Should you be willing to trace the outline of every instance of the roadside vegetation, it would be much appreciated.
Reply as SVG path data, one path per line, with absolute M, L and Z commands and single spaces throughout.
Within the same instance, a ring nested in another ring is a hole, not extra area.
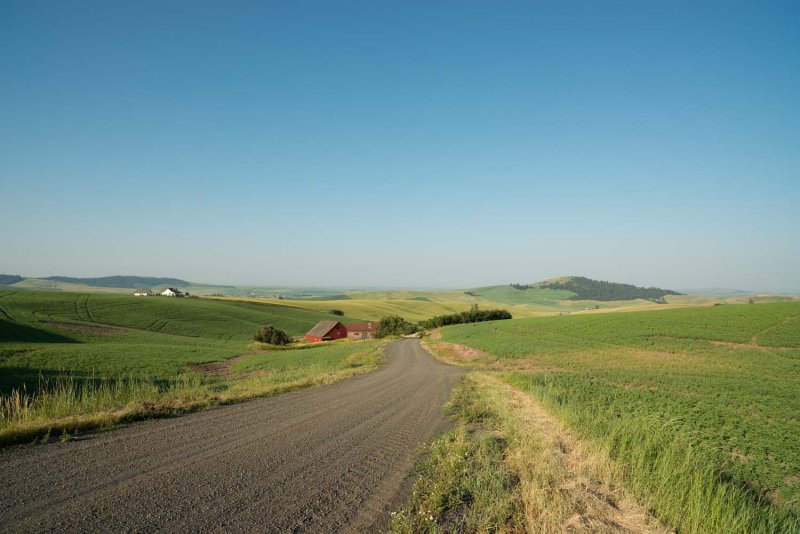
M 60 436 L 143 418 L 169 415 L 338 380 L 376 367 L 380 351 L 380 342 L 367 342 L 293 346 L 284 351 L 277 343 L 286 337 L 302 335 L 320 319 L 331 319 L 331 315 L 290 307 L 202 300 L 19 291 L 0 291 L 0 444 L 34 440 L 46 436 Z M 266 322 L 270 326 L 262 331 L 272 344 L 253 342 L 253 336 Z
M 669 532 L 658 521 L 626 493 L 613 466 L 601 452 L 586 447 L 577 436 L 525 395 L 487 373 L 478 372 L 465 377 L 448 404 L 448 411 L 456 422 L 456 427 L 439 438 L 428 449 L 429 456 L 417 468 L 417 477 L 408 506 L 392 515 L 391 531 L 396 534 L 452 532 L 537 532 L 546 534 L 568 532 L 622 533 Z
M 521 394 L 541 409 L 608 465 L 610 488 L 617 484 L 632 495 L 661 522 L 681 532 L 800 532 L 800 455 L 796 452 L 800 437 L 800 382 L 800 303 L 777 303 L 670 310 L 657 312 L 550 317 L 444 327 L 433 347 L 445 357 L 497 378 L 483 382 L 490 391 Z M 548 492 L 541 489 L 521 497 L 525 508 Z M 517 424 L 523 417 L 519 412 L 508 420 Z M 505 433 L 505 423 L 488 425 Z M 440 520 L 438 526 L 447 532 L 447 519 Z

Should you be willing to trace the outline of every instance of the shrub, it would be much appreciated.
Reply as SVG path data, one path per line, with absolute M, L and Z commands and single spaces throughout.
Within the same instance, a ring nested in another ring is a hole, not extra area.
M 378 328 L 375 335 L 379 338 L 385 337 L 391 335 L 400 335 L 411 334 L 417 331 L 416 325 L 410 323 L 401 317 L 396 315 L 394 316 L 388 316 L 384 317 L 380 320 Z
M 344 311 L 337 309 L 330 309 L 329 312 L 330 314 L 339 316 L 343 316 L 345 315 Z
M 286 345 L 291 341 L 288 335 L 284 332 L 270 325 L 263 325 L 257 332 L 254 339 L 257 341 L 274 345 Z

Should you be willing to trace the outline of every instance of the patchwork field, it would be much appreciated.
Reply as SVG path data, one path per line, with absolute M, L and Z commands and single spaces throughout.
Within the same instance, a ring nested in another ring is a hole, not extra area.
M 791 296 L 761 295 L 712 296 L 708 295 L 669 295 L 660 303 L 641 299 L 617 301 L 595 301 L 567 300 L 575 294 L 568 291 L 537 288 L 519 290 L 509 285 L 503 285 L 459 291 L 415 291 L 407 290 L 355 291 L 297 299 L 230 297 L 221 297 L 220 300 L 243 301 L 272 304 L 278 306 L 292 306 L 322 312 L 332 309 L 343 310 L 347 315 L 360 317 L 370 320 L 377 320 L 388 315 L 398 315 L 411 322 L 423 321 L 433 316 L 463 312 L 475 304 L 483 308 L 500 308 L 509 310 L 515 318 L 535 317 L 564 314 L 591 314 L 622 311 L 642 311 L 739 303 L 792 301 L 797 299 Z
M 531 396 L 571 429 L 606 453 L 618 468 L 621 479 L 659 519 L 682 532 L 791 532 L 800 528 L 800 303 L 772 303 L 610 314 L 572 315 L 443 327 L 437 350 L 451 359 L 497 375 L 506 384 Z
M 269 324 L 299 337 L 321 319 L 358 320 L 300 308 L 256 303 L 207 300 L 30 291 L 0 291 L 0 441 L 16 432 L 26 435 L 48 428 L 70 427 L 65 418 L 89 418 L 101 413 L 119 412 L 126 417 L 159 409 L 179 411 L 334 379 L 375 365 L 377 351 L 375 343 L 347 343 L 289 351 L 265 350 L 251 342 L 260 325 Z M 221 362 L 236 356 L 235 363 L 223 366 L 225 373 L 204 373 L 201 364 Z M 89 427 L 95 423 L 86 422 L 74 427 Z M 96 421 L 119 420 L 116 416 Z
M 424 320 L 436 315 L 450 314 L 468 310 L 471 305 L 467 299 L 459 300 L 435 300 L 425 297 L 399 298 L 384 299 L 372 298 L 360 298 L 329 300 L 291 300 L 263 299 L 251 298 L 244 301 L 281 306 L 293 306 L 322 313 L 335 309 L 343 311 L 347 316 L 357 316 L 369 320 L 380 320 L 383 316 L 398 315 L 411 322 L 416 322 Z M 242 302 L 242 299 L 234 298 L 225 300 Z

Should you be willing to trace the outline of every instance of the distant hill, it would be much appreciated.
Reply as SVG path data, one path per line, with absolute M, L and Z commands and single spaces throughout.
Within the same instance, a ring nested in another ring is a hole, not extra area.
M 675 291 L 653 287 L 646 288 L 628 284 L 594 280 L 583 277 L 575 276 L 573 277 L 564 277 L 537 283 L 527 286 L 513 285 L 516 289 L 523 290 L 530 288 L 568 291 L 575 294 L 567 299 L 570 300 L 619 301 L 641 299 L 660 302 L 665 296 L 682 294 Z
M 79 278 L 60 276 L 52 276 L 43 279 L 48 280 L 76 284 L 80 284 L 95 287 L 132 288 L 154 286 L 164 286 L 185 287 L 191 285 L 190 282 L 175 278 L 143 277 L 137 276 L 123 276 L 113 276 L 93 278 Z
M 24 280 L 24 277 L 18 275 L 14 275 L 0 274 L 0 285 L 10 285 Z

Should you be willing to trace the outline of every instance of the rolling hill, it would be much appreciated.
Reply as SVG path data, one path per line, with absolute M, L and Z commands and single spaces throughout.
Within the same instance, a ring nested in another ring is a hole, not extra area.
M 259 303 L 159 297 L 146 298 L 95 293 L 79 293 L 0 290 L 0 392 L 26 383 L 29 390 L 37 384 L 40 376 L 55 376 L 71 373 L 78 377 L 118 375 L 128 373 L 159 375 L 179 373 L 189 364 L 218 360 L 245 352 L 259 325 L 271 324 L 293 336 L 300 336 L 322 319 L 353 321 L 355 317 L 340 317 L 313 310 Z
M 653 287 L 646 288 L 628 284 L 594 280 L 585 277 L 575 276 L 570 276 L 537 283 L 532 286 L 538 289 L 545 289 L 567 291 L 574 294 L 567 300 L 621 301 L 626 300 L 635 300 L 639 299 L 655 301 L 663 301 L 664 296 L 675 295 L 680 295 L 680 293 L 670 290 Z M 524 291 L 531 286 L 513 286 Z
M 46 280 L 97 287 L 130 288 L 160 286 L 183 287 L 189 286 L 190 282 L 176 278 L 160 277 L 145 277 L 137 276 L 117 275 L 113 276 L 90 278 L 80 278 L 61 276 L 52 276 L 44 278 Z

